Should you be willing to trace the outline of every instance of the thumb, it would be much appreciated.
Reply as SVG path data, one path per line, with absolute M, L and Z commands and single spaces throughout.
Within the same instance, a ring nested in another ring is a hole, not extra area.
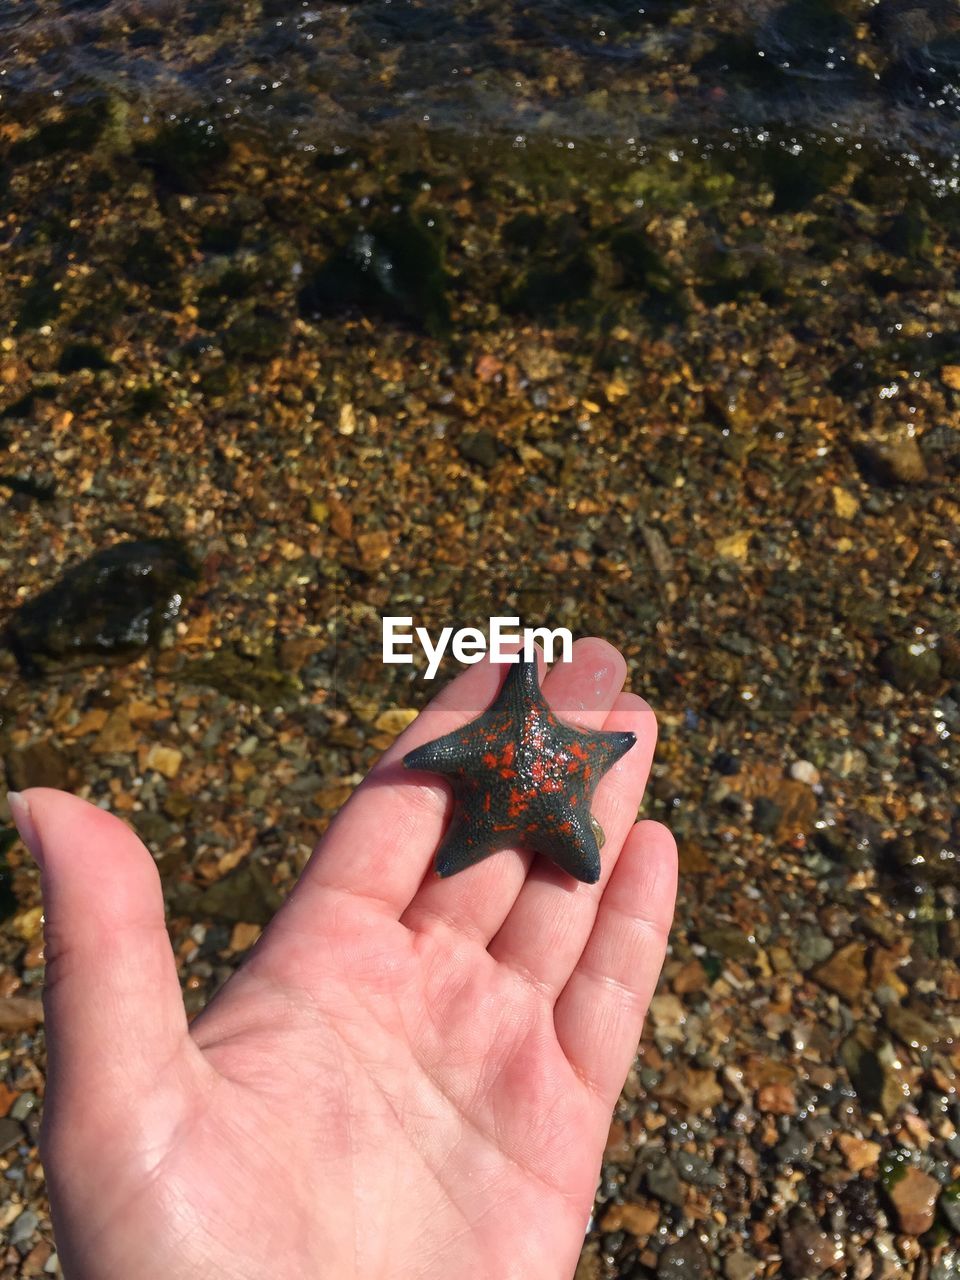
M 9 793 L 10 808 L 22 839 L 40 866 L 45 924 L 46 977 L 44 999 L 50 1082 L 58 1104 L 81 1104 L 94 1086 L 120 1090 L 120 1096 L 156 1084 L 158 1073 L 170 1065 L 189 1037 L 174 958 L 166 931 L 160 881 L 153 859 L 138 837 L 120 819 L 70 794 L 46 788 L 33 788 L 21 794 Z

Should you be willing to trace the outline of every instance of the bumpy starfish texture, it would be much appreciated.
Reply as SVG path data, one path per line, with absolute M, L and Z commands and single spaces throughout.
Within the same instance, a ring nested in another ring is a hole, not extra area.
M 547 705 L 539 686 L 537 662 L 520 659 L 511 669 L 496 699 L 486 712 L 466 726 L 409 752 L 402 761 L 407 768 L 437 773 L 449 778 L 456 803 L 451 823 L 436 855 L 436 872 L 443 877 L 451 875 L 506 847 L 524 846 L 546 856 L 575 879 L 594 884 L 600 876 L 599 844 L 591 822 L 590 801 L 603 774 L 636 743 L 632 732 L 585 732 L 561 723 Z

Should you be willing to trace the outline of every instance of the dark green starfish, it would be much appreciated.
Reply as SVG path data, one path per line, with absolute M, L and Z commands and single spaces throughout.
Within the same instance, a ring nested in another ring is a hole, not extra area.
M 402 760 L 406 767 L 445 775 L 454 789 L 455 805 L 452 821 L 436 855 L 436 872 L 442 876 L 449 876 L 504 848 L 521 845 L 543 854 L 577 880 L 595 884 L 600 874 L 599 844 L 590 811 L 590 801 L 602 775 L 636 743 L 633 732 L 588 732 L 558 722 L 540 691 L 537 662 L 520 659 L 510 670 L 498 696 L 488 710 L 466 726 L 411 751 Z

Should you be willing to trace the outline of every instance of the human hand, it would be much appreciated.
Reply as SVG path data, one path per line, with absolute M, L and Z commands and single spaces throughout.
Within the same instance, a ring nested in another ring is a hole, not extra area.
M 431 866 L 450 803 L 447 784 L 403 771 L 403 753 L 460 725 L 492 700 L 502 673 L 484 661 L 448 685 L 384 756 L 330 826 L 297 885 L 237 973 L 189 1026 L 186 1019 L 154 861 L 136 836 L 117 818 L 64 792 L 33 788 L 12 806 L 22 834 L 41 864 L 46 929 L 46 1018 L 49 1070 L 41 1146 L 66 1280 L 320 1280 L 428 1280 L 455 1274 L 473 1280 L 567 1280 L 575 1269 L 588 1221 L 612 1109 L 629 1068 L 664 956 L 675 896 L 676 854 L 672 837 L 659 823 L 634 823 L 656 739 L 654 715 L 638 696 L 621 692 L 626 664 L 605 641 L 578 642 L 571 665 L 551 668 L 542 690 L 563 719 L 586 728 L 635 731 L 639 742 L 601 781 L 593 805 L 606 836 L 599 884 L 581 884 L 524 851 L 504 851 L 449 879 L 437 879 Z

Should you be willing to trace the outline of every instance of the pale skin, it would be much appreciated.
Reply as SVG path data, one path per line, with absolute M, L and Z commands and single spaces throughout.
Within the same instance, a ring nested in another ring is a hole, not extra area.
M 452 803 L 444 781 L 400 768 L 402 754 L 470 719 L 492 699 L 503 673 L 486 662 L 468 669 L 444 689 L 379 762 L 330 826 L 294 890 L 235 976 L 192 1024 L 186 1019 L 154 859 L 122 820 L 67 793 L 31 788 L 12 809 L 41 866 L 46 927 L 48 1080 L 41 1146 L 66 1280 L 447 1280 L 571 1280 L 583 1244 L 612 1110 L 631 1064 L 664 956 L 675 896 L 677 850 L 664 826 L 635 820 L 657 736 L 653 712 L 638 696 L 623 692 L 625 661 L 606 641 L 578 641 L 572 665 L 554 665 L 543 681 L 544 694 L 563 719 L 586 728 L 635 731 L 639 742 L 603 779 L 592 806 L 606 836 L 599 884 L 580 884 L 522 849 L 503 851 L 445 881 L 434 876 L 431 863 Z

